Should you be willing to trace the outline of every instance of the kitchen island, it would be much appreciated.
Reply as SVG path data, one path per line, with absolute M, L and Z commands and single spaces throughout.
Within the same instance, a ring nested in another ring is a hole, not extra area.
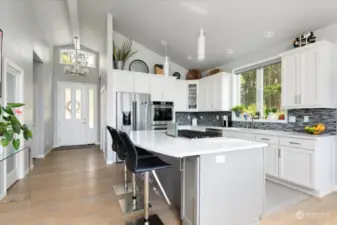
M 129 134 L 131 139 L 136 146 L 143 148 L 157 155 L 167 162 L 172 164 L 172 168 L 162 174 L 158 173 L 165 189 L 168 193 L 169 198 L 172 198 L 173 205 L 179 208 L 183 225 L 222 225 L 226 224 L 245 225 L 259 224 L 259 219 L 263 212 L 264 202 L 265 181 L 264 166 L 264 159 L 263 148 L 269 144 L 221 137 L 212 138 L 192 139 L 167 136 L 165 132 L 161 131 L 133 131 Z

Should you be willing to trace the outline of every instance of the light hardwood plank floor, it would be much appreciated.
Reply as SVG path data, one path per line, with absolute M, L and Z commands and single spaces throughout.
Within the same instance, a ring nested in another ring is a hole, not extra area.
M 119 197 L 114 195 L 112 186 L 123 182 L 122 165 L 118 165 L 106 166 L 100 151 L 96 149 L 78 149 L 80 150 L 60 151 L 51 152 L 46 159 L 36 160 L 35 167 L 29 178 L 19 182 L 10 189 L 9 195 L 19 194 L 29 190 L 30 194 L 30 199 L 25 201 L 7 204 L 0 204 L 0 225 L 122 225 L 127 221 L 140 217 L 141 213 L 124 216 L 121 214 L 118 203 Z M 264 218 L 261 225 L 337 225 L 337 194 L 333 194 L 322 199 L 311 199 L 298 204 L 283 211 L 275 213 Z M 150 213 L 157 213 L 166 225 L 180 225 L 179 214 L 168 207 L 163 200 L 152 193 L 151 200 L 153 207 Z

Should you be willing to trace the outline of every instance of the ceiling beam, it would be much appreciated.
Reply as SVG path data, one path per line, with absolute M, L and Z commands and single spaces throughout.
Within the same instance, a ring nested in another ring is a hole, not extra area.
M 67 0 L 69 13 L 70 20 L 73 37 L 74 45 L 76 49 L 80 49 L 80 34 L 79 21 L 78 4 L 78 0 Z M 75 37 L 78 37 L 78 41 L 76 41 Z

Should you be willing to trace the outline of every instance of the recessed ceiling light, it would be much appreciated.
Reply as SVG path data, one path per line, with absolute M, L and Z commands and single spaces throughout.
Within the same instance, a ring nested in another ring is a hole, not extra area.
M 270 38 L 274 37 L 275 33 L 274 31 L 268 31 L 264 32 L 264 37 L 266 38 Z
M 188 60 L 192 60 L 192 56 L 188 56 L 187 58 Z
M 227 49 L 226 52 L 228 55 L 231 55 L 235 53 L 233 49 Z
M 162 39 L 161 43 L 164 47 L 165 46 L 167 45 L 167 41 L 163 40 Z

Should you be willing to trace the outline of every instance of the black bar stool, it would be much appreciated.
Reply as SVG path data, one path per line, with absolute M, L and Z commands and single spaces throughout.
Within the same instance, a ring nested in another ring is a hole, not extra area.
M 117 130 L 109 126 L 107 126 L 107 130 L 108 130 L 111 136 L 112 140 L 112 150 L 115 151 L 118 156 L 122 161 L 123 159 L 124 167 L 124 182 L 123 184 L 115 185 L 113 187 L 114 191 L 117 196 L 126 194 L 132 192 L 132 183 L 129 183 L 128 180 L 128 171 L 126 165 L 125 159 L 126 157 L 126 153 L 122 145 L 122 143 L 119 137 Z
M 157 157 L 140 158 L 135 147 L 129 137 L 125 132 L 120 132 L 121 139 L 124 143 L 127 153 L 126 163 L 129 170 L 134 173 L 144 173 L 144 218 L 140 218 L 135 221 L 127 223 L 127 225 L 164 225 L 160 218 L 156 214 L 149 216 L 149 210 L 150 206 L 149 199 L 149 173 L 152 171 L 161 169 L 170 168 L 171 165 L 163 161 Z

